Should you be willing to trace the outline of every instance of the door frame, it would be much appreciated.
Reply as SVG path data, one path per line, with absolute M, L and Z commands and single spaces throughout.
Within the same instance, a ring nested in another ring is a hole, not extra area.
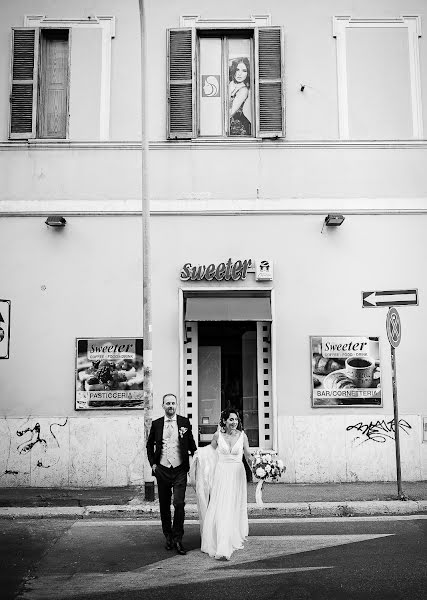
M 250 293 L 251 292 L 264 292 L 270 296 L 271 312 L 272 319 L 271 324 L 271 387 L 272 431 L 272 449 L 277 452 L 278 438 L 278 410 L 276 388 L 276 370 L 277 360 L 275 304 L 275 296 L 273 287 L 246 287 L 242 288 L 217 286 L 204 287 L 186 286 L 182 286 L 178 288 L 178 329 L 179 351 L 179 395 L 178 410 L 180 414 L 187 416 L 190 412 L 187 408 L 185 394 L 186 360 L 184 350 L 186 333 L 185 329 L 184 312 L 184 295 L 189 292 L 207 296 L 211 293 L 221 292 L 221 294 L 226 294 L 238 296 L 240 292 Z M 199 424 L 192 422 L 193 429 Z

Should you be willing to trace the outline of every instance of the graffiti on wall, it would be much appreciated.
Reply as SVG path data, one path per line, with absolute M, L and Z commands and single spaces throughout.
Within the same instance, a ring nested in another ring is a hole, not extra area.
M 35 464 L 36 467 L 43 468 L 49 468 L 55 465 L 58 459 L 54 450 L 61 448 L 57 437 L 58 429 L 66 426 L 68 422 L 68 416 L 61 420 L 55 420 L 43 426 L 40 422 L 28 417 L 20 427 L 14 431 L 9 430 L 9 439 L 7 457 L 4 471 L 0 476 L 9 475 L 19 475 L 19 471 L 15 469 L 10 468 L 11 456 L 14 450 L 20 455 L 31 454 L 34 449 L 41 449 L 46 456 L 43 460 L 39 458 Z M 25 470 L 21 474 L 28 474 Z
M 356 436 L 356 439 L 362 439 L 361 443 L 369 441 L 380 443 L 385 443 L 388 439 L 395 440 L 395 425 L 394 418 L 388 421 L 384 420 L 371 421 L 367 423 L 360 422 L 347 427 L 345 431 L 350 431 L 354 430 L 360 433 L 361 435 Z M 413 428 L 411 426 L 405 419 L 399 419 L 399 427 L 401 431 L 409 435 L 409 430 Z

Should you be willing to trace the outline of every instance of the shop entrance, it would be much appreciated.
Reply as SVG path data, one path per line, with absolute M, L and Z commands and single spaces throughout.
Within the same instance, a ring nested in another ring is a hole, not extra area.
M 257 352 L 257 328 L 255 322 L 204 322 L 198 324 L 198 408 L 200 444 L 209 443 L 219 420 L 220 412 L 230 406 L 239 410 L 243 420 L 243 425 L 251 446 L 259 446 L 258 413 Z
M 221 411 L 229 406 L 239 409 L 243 422 L 243 426 L 252 448 L 272 449 L 273 440 L 272 367 L 271 344 L 271 321 L 245 320 L 203 320 L 185 321 L 183 347 L 184 384 L 183 388 L 186 414 L 191 422 L 195 438 L 200 446 L 209 444 L 217 428 Z M 186 316 L 191 317 L 200 317 L 205 315 L 190 312 L 187 305 Z

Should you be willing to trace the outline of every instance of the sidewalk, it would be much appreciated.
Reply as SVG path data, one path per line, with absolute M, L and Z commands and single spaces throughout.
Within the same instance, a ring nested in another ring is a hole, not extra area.
M 400 502 L 397 495 L 397 484 L 393 482 L 310 484 L 265 483 L 263 487 L 263 495 L 264 507 L 259 507 L 255 502 L 255 483 L 248 484 L 248 505 L 249 515 L 253 517 L 294 517 L 411 514 L 427 514 L 427 481 L 419 482 L 403 482 L 401 487 L 409 500 Z M 117 516 L 131 518 L 159 518 L 157 494 L 155 502 L 146 502 L 144 498 L 144 489 L 139 487 L 57 489 L 47 488 L 0 488 L 0 518 L 12 518 L 75 517 L 79 518 Z M 186 518 L 197 518 L 196 496 L 193 488 L 188 486 L 186 497 Z

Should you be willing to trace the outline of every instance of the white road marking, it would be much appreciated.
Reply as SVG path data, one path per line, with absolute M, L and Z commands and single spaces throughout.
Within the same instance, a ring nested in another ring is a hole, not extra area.
M 343 517 L 294 517 L 272 518 L 249 518 L 249 524 L 254 523 L 276 524 L 285 523 L 291 523 L 295 524 L 306 523 L 336 522 L 341 523 L 370 521 L 368 522 L 379 521 L 412 520 L 418 520 L 427 519 L 427 515 L 385 515 L 381 516 L 365 516 Z M 73 523 L 72 527 L 92 527 L 109 525 L 113 525 L 118 527 L 133 526 L 159 526 L 162 522 L 158 519 L 141 519 L 135 520 L 115 518 L 106 519 L 83 520 L 79 520 Z M 186 519 L 185 525 L 198 525 L 200 520 L 192 519 Z
M 131 571 L 111 573 L 107 572 L 87 573 L 73 573 L 70 567 L 70 572 L 62 575 L 40 575 L 28 583 L 29 588 L 21 597 L 27 600 L 63 600 L 91 594 L 95 597 L 99 594 L 132 591 L 142 591 L 150 589 L 218 581 L 230 579 L 282 575 L 303 571 L 331 569 L 333 565 L 315 567 L 275 568 L 265 568 L 263 561 L 274 558 L 281 558 L 301 553 L 386 537 L 394 534 L 348 534 L 344 535 L 264 536 L 250 536 L 246 542 L 243 550 L 237 551 L 233 554 L 230 561 L 218 561 L 197 550 L 191 551 L 185 556 L 175 555 Z M 58 544 L 49 554 L 54 557 Z M 239 568 L 237 567 L 250 564 L 252 568 Z

